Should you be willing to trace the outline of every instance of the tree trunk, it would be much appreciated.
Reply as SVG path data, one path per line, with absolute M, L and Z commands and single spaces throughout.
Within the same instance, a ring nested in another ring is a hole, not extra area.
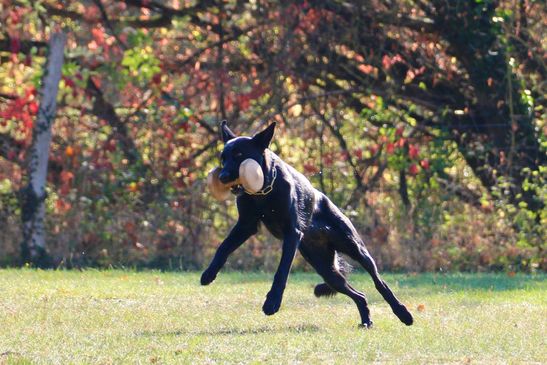
M 51 131 L 56 112 L 56 101 L 63 62 L 64 48 L 66 40 L 66 34 L 59 32 L 53 34 L 49 42 L 49 51 L 40 94 L 41 100 L 35 124 L 33 130 L 33 137 L 28 160 L 28 184 L 22 193 L 22 217 L 23 229 L 22 258 L 24 263 L 30 263 L 39 267 L 50 267 L 52 263 L 46 247 L 44 223 L 45 213 L 46 185 L 47 169 L 51 139 Z

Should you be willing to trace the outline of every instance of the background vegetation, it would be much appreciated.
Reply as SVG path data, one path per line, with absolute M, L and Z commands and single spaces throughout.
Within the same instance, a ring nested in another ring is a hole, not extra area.
M 253 134 L 275 119 L 279 125 L 272 149 L 309 178 L 316 187 L 327 194 L 352 219 L 382 268 L 393 270 L 485 270 L 530 271 L 547 269 L 545 250 L 547 219 L 546 202 L 545 45 L 545 2 L 530 0 L 438 1 L 434 0 L 299 1 L 68 0 L 64 1 L 0 0 L 0 265 L 20 265 L 34 260 L 21 255 L 21 220 L 28 158 L 49 37 L 54 30 L 62 29 L 68 36 L 49 163 L 46 208 L 47 252 L 50 266 L 128 266 L 188 269 L 202 267 L 237 216 L 233 202 L 215 203 L 204 189 L 204 176 L 218 161 L 220 144 L 216 124 L 224 118 L 240 134 Z M 267 234 L 254 238 L 229 261 L 232 268 L 274 268 L 280 246 Z

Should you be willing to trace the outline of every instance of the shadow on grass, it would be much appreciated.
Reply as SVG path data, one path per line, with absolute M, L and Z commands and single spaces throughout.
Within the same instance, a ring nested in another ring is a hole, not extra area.
M 220 336 L 243 335 L 249 335 L 265 333 L 309 333 L 318 332 L 320 329 L 317 325 L 301 324 L 277 328 L 273 327 L 263 326 L 255 328 L 214 328 L 206 330 L 198 330 L 200 331 L 182 329 L 161 331 L 163 330 L 135 332 L 136 336 L 148 337 L 167 336 L 183 336 L 187 335 L 196 336 Z
M 528 289 L 538 289 L 545 286 L 547 275 L 543 274 L 499 273 L 427 273 L 401 274 L 381 273 L 388 284 L 398 283 L 400 287 L 415 288 L 422 290 L 428 290 L 446 289 L 454 291 L 480 290 L 499 291 L 504 291 Z M 221 279 L 226 283 L 239 285 L 260 282 L 271 282 L 270 274 L 254 272 L 237 272 L 233 271 Z M 291 276 L 291 281 L 308 284 L 311 289 L 322 280 L 317 274 L 310 272 L 293 272 Z M 372 286 L 372 281 L 369 275 L 357 267 L 349 277 L 349 282 L 369 282 Z
M 493 291 L 506 291 L 517 290 L 538 289 L 545 286 L 545 282 L 546 276 L 541 274 L 533 275 L 518 274 L 514 275 L 485 273 L 464 273 L 434 274 L 407 275 L 403 275 L 395 278 L 401 287 L 424 289 L 428 287 L 433 290 L 438 289 L 446 289 L 454 291 L 482 290 Z M 394 278 L 390 278 L 392 282 Z

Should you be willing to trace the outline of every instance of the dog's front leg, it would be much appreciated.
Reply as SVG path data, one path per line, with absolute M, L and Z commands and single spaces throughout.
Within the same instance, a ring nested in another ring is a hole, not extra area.
M 222 242 L 208 268 L 203 273 L 201 277 L 201 285 L 207 285 L 214 281 L 218 272 L 225 263 L 229 255 L 245 242 L 248 238 L 257 232 L 257 222 L 244 221 L 240 218 L 235 226 L 234 226 L 226 239 Z
M 283 242 L 282 254 L 279 266 L 276 272 L 271 289 L 266 296 L 266 300 L 263 306 L 263 312 L 267 315 L 273 315 L 279 310 L 281 303 L 283 294 L 291 267 L 294 258 L 302 237 L 302 233 L 295 229 L 294 229 L 287 233 L 286 232 Z

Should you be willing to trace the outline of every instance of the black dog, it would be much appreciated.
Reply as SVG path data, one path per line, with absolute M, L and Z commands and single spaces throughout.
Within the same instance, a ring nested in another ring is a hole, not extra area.
M 258 230 L 259 222 L 263 223 L 275 237 L 283 240 L 281 260 L 262 310 L 267 315 L 272 315 L 279 310 L 292 262 L 298 249 L 304 257 L 326 282 L 315 287 L 315 296 L 332 295 L 338 292 L 348 295 L 356 304 L 361 317 L 361 324 L 366 327 L 371 327 L 370 314 L 364 294 L 356 290 L 349 285 L 339 264 L 338 253 L 343 253 L 360 263 L 371 275 L 376 288 L 391 307 L 395 315 L 406 325 L 413 324 L 413 317 L 404 305 L 398 300 L 385 282 L 380 278 L 375 263 L 349 219 L 322 193 L 312 187 L 308 179 L 284 162 L 268 148 L 274 133 L 275 123 L 253 137 L 236 137 L 223 120 L 221 127 L 221 131 L 225 146 L 221 155 L 222 167 L 219 178 L 225 184 L 238 179 L 240 163 L 248 158 L 254 159 L 261 165 L 264 175 L 264 184 L 262 190 L 253 194 L 247 193 L 240 187 L 232 190 L 237 194 L 238 221 L 229 234 L 219 247 L 210 265 L 202 274 L 201 285 L 208 285 L 214 280 L 230 254 L 234 251 Z

